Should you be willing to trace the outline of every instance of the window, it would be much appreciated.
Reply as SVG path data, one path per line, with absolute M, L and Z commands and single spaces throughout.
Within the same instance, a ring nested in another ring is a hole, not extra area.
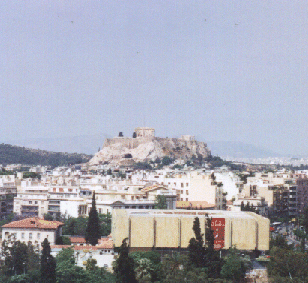
M 40 233 L 38 233 L 37 236 L 38 239 L 40 239 Z
M 35 201 L 35 204 L 38 204 L 38 201 Z
M 184 184 L 182 182 L 181 185 L 182 189 L 184 186 Z
M 186 195 L 189 195 L 189 191 L 187 189 L 186 191 Z
M 22 233 L 21 236 L 22 239 L 24 239 L 24 233 Z
M 29 239 L 32 240 L 32 233 L 29 233 Z
M 29 204 L 32 204 L 32 201 L 29 201 Z

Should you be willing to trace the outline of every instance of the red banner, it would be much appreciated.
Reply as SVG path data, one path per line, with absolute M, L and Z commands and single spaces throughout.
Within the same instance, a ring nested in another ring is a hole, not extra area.
M 223 218 L 213 218 L 211 222 L 211 229 L 213 230 L 214 238 L 214 246 L 215 250 L 219 250 L 223 248 L 224 247 L 225 231 L 225 219 Z

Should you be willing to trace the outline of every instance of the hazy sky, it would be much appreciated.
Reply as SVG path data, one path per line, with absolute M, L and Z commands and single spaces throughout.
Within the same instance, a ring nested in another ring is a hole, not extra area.
M 106 133 L 112 136 L 121 131 L 130 136 L 137 125 L 155 127 L 157 136 L 174 137 L 184 134 L 193 134 L 201 141 L 220 140 L 240 141 L 257 145 L 283 153 L 308 154 L 308 90 L 307 86 L 308 70 L 308 1 L 259 1 L 216 1 L 136 0 L 132 1 L 38 0 L 28 1 L 0 0 L 0 81 L 0 116 L 2 121 L 0 141 L 44 137 L 58 137 Z

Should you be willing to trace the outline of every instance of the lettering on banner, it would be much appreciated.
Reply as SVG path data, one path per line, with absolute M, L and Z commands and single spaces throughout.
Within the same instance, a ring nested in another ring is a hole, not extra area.
M 211 222 L 211 229 L 213 230 L 214 240 L 214 248 L 215 250 L 219 250 L 223 248 L 224 247 L 225 233 L 225 219 L 223 218 L 213 218 Z

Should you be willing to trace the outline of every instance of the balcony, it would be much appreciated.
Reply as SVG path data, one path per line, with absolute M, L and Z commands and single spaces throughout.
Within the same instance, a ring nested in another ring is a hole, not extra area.
M 60 212 L 60 208 L 52 207 L 48 207 L 48 211 L 51 212 Z

